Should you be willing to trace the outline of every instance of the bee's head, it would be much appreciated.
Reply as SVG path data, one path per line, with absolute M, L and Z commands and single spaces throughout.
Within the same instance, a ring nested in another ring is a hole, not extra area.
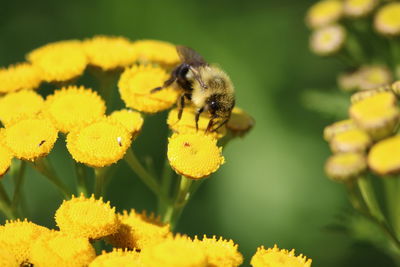
M 223 94 L 213 94 L 207 99 L 206 104 L 207 110 L 211 113 L 212 117 L 216 118 L 227 119 L 231 116 L 231 112 L 235 104 L 235 101 L 233 97 L 229 95 Z

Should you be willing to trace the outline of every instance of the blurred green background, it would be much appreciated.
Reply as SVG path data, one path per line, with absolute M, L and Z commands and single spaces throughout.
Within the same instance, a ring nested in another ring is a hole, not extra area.
M 330 153 L 321 136 L 322 128 L 332 121 L 304 108 L 299 98 L 305 89 L 331 87 L 335 85 L 335 76 L 341 67 L 337 62 L 317 58 L 308 51 L 308 31 L 303 23 L 306 10 L 314 1 L 287 0 L 263 1 L 204 0 L 200 1 L 138 1 L 110 0 L 88 1 L 77 0 L 63 1 L 39 0 L 35 1 L 3 1 L 0 13 L 0 64 L 4 66 L 24 60 L 24 55 L 32 49 L 52 41 L 77 38 L 83 39 L 97 34 L 122 35 L 134 40 L 146 38 L 164 40 L 193 47 L 209 61 L 219 63 L 231 77 L 237 89 L 237 104 L 254 116 L 257 125 L 245 139 L 233 141 L 224 152 L 227 163 L 203 185 L 184 212 L 177 231 L 192 235 L 197 234 L 220 235 L 235 240 L 247 259 L 246 266 L 257 246 L 264 245 L 269 247 L 275 244 L 282 248 L 293 248 L 313 259 L 313 266 L 391 266 L 384 255 L 368 245 L 356 243 L 344 234 L 328 230 L 327 226 L 336 220 L 336 216 L 349 206 L 343 187 L 328 180 L 323 173 L 323 163 Z M 122 163 L 121 168 L 109 189 L 106 198 L 120 209 L 155 210 L 156 203 L 152 195 Z M 53 213 L 62 200 L 53 187 L 35 173 L 30 171 L 25 190 L 30 208 L 29 219 L 54 228 Z M 163 114 L 148 118 L 141 136 L 134 142 L 134 148 L 141 157 L 150 156 L 156 159 L 156 164 L 160 169 L 165 152 L 167 131 Z M 65 151 L 60 141 L 51 157 L 63 179 L 72 184 L 72 163 L 57 156 Z

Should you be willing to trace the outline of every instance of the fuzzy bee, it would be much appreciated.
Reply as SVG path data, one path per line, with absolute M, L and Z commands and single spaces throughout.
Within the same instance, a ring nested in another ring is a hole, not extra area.
M 156 92 L 171 85 L 176 82 L 177 87 L 183 92 L 178 100 L 178 120 L 181 119 L 186 100 L 191 101 L 196 108 L 196 113 L 195 117 L 196 129 L 198 129 L 198 121 L 202 112 L 210 112 L 211 118 L 205 132 L 210 132 L 215 131 L 224 125 L 229 119 L 233 108 L 235 104 L 234 87 L 229 77 L 224 71 L 217 67 L 209 64 L 204 60 L 202 56 L 192 49 L 184 46 L 177 46 L 176 48 L 182 63 L 173 70 L 169 79 L 165 81 L 161 87 L 154 88 L 151 92 Z

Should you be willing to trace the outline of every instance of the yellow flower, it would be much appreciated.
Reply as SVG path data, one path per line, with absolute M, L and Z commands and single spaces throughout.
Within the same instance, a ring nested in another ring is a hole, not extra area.
M 349 129 L 351 130 L 344 131 L 335 135 L 330 142 L 331 149 L 334 153 L 343 152 L 363 152 L 371 145 L 372 141 L 368 134 L 363 131 L 359 129 Z
M 378 140 L 392 134 L 399 120 L 399 109 L 396 104 L 397 100 L 394 94 L 390 92 L 380 92 L 351 105 L 349 112 L 351 117 L 360 128 L 368 133 L 374 140 Z
M 383 86 L 375 89 L 358 91 L 351 96 L 351 103 L 353 104 L 362 100 L 370 97 L 383 92 L 388 92 L 390 93 L 395 91 L 389 86 Z
M 8 68 L 0 68 L 0 93 L 7 93 L 24 89 L 35 89 L 40 85 L 42 77 L 39 69 L 31 64 L 27 63 L 21 63 L 9 66 Z
M 12 153 L 16 158 L 32 161 L 39 157 L 45 156 L 50 153 L 58 137 L 58 132 L 48 119 L 33 118 L 20 121 L 7 127 L 3 132 L 5 146 L 10 149 Z
M 6 245 L 10 250 L 17 260 L 19 264 L 26 262 L 30 262 L 30 255 L 31 247 L 32 243 L 42 235 L 43 235 L 51 231 L 44 227 L 35 224 L 31 222 L 28 222 L 26 219 L 23 221 L 18 220 L 14 221 L 7 221 L 5 225 L 0 225 L 0 242 Z
M 307 12 L 306 21 L 309 27 L 313 28 L 317 28 L 319 27 L 328 25 L 333 23 L 340 19 L 343 13 L 343 5 L 342 1 L 336 0 L 322 0 L 313 5 Z
M 396 2 L 391 3 L 387 4 L 379 9 L 376 14 L 374 20 L 374 26 L 377 32 L 378 32 L 384 35 L 389 35 L 396 36 L 400 34 L 400 3 Z
M 9 149 L 4 146 L 0 139 L 0 178 L 7 172 L 11 165 L 11 161 L 13 157 L 13 156 Z M 1 138 L 2 138 L 1 134 L 0 137 Z
M 33 91 L 27 90 L 21 90 L 23 91 L 13 92 L 8 94 L 0 98 L 0 119 L 2 123 L 6 126 L 22 119 L 30 118 L 35 117 L 40 113 L 43 108 L 44 104 L 44 100 L 40 95 Z
M 88 265 L 96 256 L 95 251 L 88 239 L 82 237 L 78 237 L 55 231 L 43 235 L 34 242 L 31 249 L 31 263 L 36 266 L 45 267 L 83 267 Z
M 400 172 L 400 136 L 396 134 L 396 136 L 388 138 L 379 142 L 372 147 L 368 155 L 368 164 L 371 169 L 375 172 L 380 175 L 397 174 Z
M 155 113 L 170 108 L 176 101 L 178 97 L 179 91 L 172 87 L 167 88 L 151 94 L 152 89 L 162 86 L 165 80 L 166 80 L 170 77 L 165 70 L 161 68 L 148 65 L 139 65 L 125 70 L 121 76 L 118 84 L 120 95 L 126 106 L 137 110 L 149 113 Z
M 354 91 L 359 89 L 360 79 L 360 77 L 359 72 L 355 71 L 352 72 L 342 73 L 337 77 L 337 83 L 340 89 L 344 91 Z
M 32 51 L 26 56 L 29 61 L 35 66 L 36 66 L 41 70 L 43 79 L 49 82 L 54 82 L 67 81 L 75 78 L 81 75 L 85 70 L 87 63 L 87 59 L 80 41 L 76 40 L 70 40 L 66 41 L 61 41 L 47 44 Z
M 299 256 L 295 256 L 295 252 L 293 248 L 290 252 L 284 249 L 279 249 L 276 245 L 272 248 L 266 249 L 262 246 L 258 248 L 256 253 L 253 256 L 251 260 L 251 265 L 254 267 L 266 267 L 270 266 L 277 267 L 311 267 L 312 260 L 307 258 L 301 254 Z
M 167 156 L 171 166 L 177 173 L 193 179 L 198 179 L 206 177 L 217 170 L 225 161 L 223 156 L 221 155 L 222 149 L 217 146 L 217 140 L 209 136 L 202 134 L 174 134 L 169 139 Z
M 106 108 L 105 103 L 99 95 L 95 92 L 82 86 L 79 87 L 75 86 L 69 86 L 55 91 L 54 94 L 48 96 L 45 101 L 44 114 L 51 119 L 54 124 L 61 132 L 66 133 L 77 127 L 81 127 L 90 123 L 104 115 Z
M 141 250 L 161 242 L 170 234 L 170 229 L 169 225 L 163 225 L 153 216 L 148 217 L 145 213 L 136 213 L 133 209 L 129 213 L 126 211 L 119 215 L 119 219 L 121 222 L 121 226 L 116 233 L 107 237 L 106 241 L 116 247 L 133 249 L 137 249 Z
M 136 56 L 139 62 L 144 63 L 158 63 L 162 65 L 169 66 L 173 66 L 180 63 L 180 59 L 177 53 L 175 45 L 167 42 L 155 40 L 140 40 L 133 43 Z
M 333 137 L 337 134 L 356 128 L 356 126 L 352 120 L 351 119 L 347 119 L 345 120 L 339 121 L 332 124 L 324 128 L 324 139 L 329 142 L 330 141 L 331 141 Z
M 343 26 L 333 24 L 335 25 L 330 25 L 319 28 L 314 31 L 310 37 L 310 47 L 311 51 L 318 55 L 322 56 L 326 56 L 331 55 L 339 51 L 343 46 L 345 42 L 346 36 L 346 32 Z
M 167 123 L 170 129 L 177 133 L 184 134 L 194 134 L 197 132 L 196 127 L 195 118 L 196 108 L 188 106 L 184 108 L 181 119 L 178 119 L 178 115 L 179 109 L 177 108 L 172 109 L 168 114 Z M 198 132 L 204 134 L 207 128 L 209 122 L 211 118 L 209 112 L 203 112 L 199 118 L 198 125 L 199 129 Z M 223 126 L 215 132 L 208 133 L 216 138 L 221 138 L 226 135 L 226 126 Z
M 366 160 L 363 154 L 359 153 L 350 152 L 348 153 L 342 153 L 336 154 L 330 157 L 327 161 L 325 165 L 325 171 L 328 176 L 333 180 L 338 181 L 346 181 L 350 179 L 354 178 L 365 170 L 367 166 Z
M 345 15 L 350 17 L 357 18 L 363 17 L 369 15 L 374 9 L 377 5 L 378 4 L 378 0 L 345 0 L 344 3 L 344 11 Z
M 207 257 L 208 266 L 229 267 L 235 267 L 241 265 L 243 262 L 243 258 L 242 254 L 238 250 L 238 245 L 231 240 L 226 240 L 221 237 L 218 240 L 214 235 L 212 238 L 208 238 L 204 235 L 203 239 L 201 241 L 195 237 L 194 243 L 199 245 L 205 253 Z
M 127 39 L 123 37 L 105 36 L 100 35 L 84 41 L 83 45 L 86 53 L 88 57 L 89 64 L 99 67 L 103 70 L 107 71 L 112 69 L 121 68 L 125 67 L 134 63 L 136 59 L 136 57 L 133 44 Z
M 368 65 L 362 67 L 358 70 L 359 80 L 359 89 L 361 90 L 365 90 L 376 89 L 382 86 L 387 85 L 391 83 L 393 79 L 392 74 L 389 69 L 385 66 L 381 65 Z
M 64 200 L 61 206 L 57 210 L 55 216 L 56 223 L 62 232 L 72 235 L 92 239 L 98 239 L 114 233 L 118 230 L 120 223 L 115 212 L 115 208 L 111 208 L 109 202 L 104 203 L 102 199 L 96 200 L 93 195 L 89 198 L 86 198 L 82 195 L 77 198 L 73 196 L 71 200 Z
M 235 107 L 232 111 L 231 117 L 230 118 L 226 125 L 226 128 L 235 136 L 243 136 L 248 132 L 249 132 L 254 125 L 255 123 L 254 119 L 247 113 L 243 110 L 237 107 Z
M 18 261 L 12 250 L 13 249 L 10 249 L 7 243 L 3 242 L 0 241 L 0 266 L 5 267 L 20 267 L 21 265 L 20 261 L 19 263 Z
M 107 253 L 103 250 L 102 255 L 99 256 L 93 261 L 89 264 L 89 267 L 115 267 L 119 266 L 128 267 L 132 267 L 141 266 L 138 260 L 139 256 L 139 253 L 134 251 L 124 251 L 119 249 L 115 249 L 111 252 Z
M 110 119 L 123 125 L 130 133 L 134 134 L 139 133 L 141 129 L 144 121 L 140 113 L 127 109 L 123 109 L 121 110 L 115 111 L 110 115 L 109 116 Z
M 115 163 L 123 157 L 126 151 L 131 146 L 131 134 L 121 124 L 113 122 L 109 119 L 101 119 L 84 127 L 72 130 L 67 136 L 67 147 L 72 156 L 76 161 L 95 167 L 103 167 Z
M 166 239 L 162 242 L 156 245 L 147 248 L 140 252 L 140 260 L 143 265 L 147 267 L 161 267 L 159 266 L 168 267 L 203 267 L 207 266 L 207 259 L 206 255 L 200 246 L 193 243 L 193 241 L 186 237 L 177 236 Z

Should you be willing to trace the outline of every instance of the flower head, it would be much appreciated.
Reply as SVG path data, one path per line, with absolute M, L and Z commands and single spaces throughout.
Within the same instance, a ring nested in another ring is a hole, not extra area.
M 54 94 L 50 95 L 46 98 L 44 110 L 45 115 L 51 119 L 52 121 L 60 131 L 66 133 L 77 127 L 81 127 L 90 123 L 104 115 L 106 108 L 104 100 L 95 92 L 82 86 L 79 87 L 75 86 L 69 86 L 55 91 Z
M 54 231 L 42 235 L 32 244 L 31 253 L 31 258 L 30 262 L 36 266 L 47 267 L 77 267 L 86 266 L 97 256 L 94 249 L 87 238 L 72 236 L 74 235 L 69 235 L 62 232 Z
M 121 68 L 125 67 L 134 63 L 136 59 L 136 57 L 133 44 L 127 39 L 123 37 L 106 36 L 100 35 L 84 41 L 83 46 L 86 53 L 88 57 L 89 64 L 99 67 L 103 70 L 107 71 L 112 69 Z
M 255 123 L 254 119 L 247 113 L 243 110 L 237 107 L 235 107 L 232 111 L 231 117 L 230 118 L 226 125 L 226 128 L 235 136 L 242 136 L 249 132 L 254 125 Z
M 327 161 L 325 165 L 325 171 L 328 176 L 333 180 L 338 181 L 346 181 L 356 177 L 366 169 L 367 165 L 365 157 L 362 153 L 352 152 L 346 153 L 339 153 L 331 156 Z
M 313 5 L 307 12 L 306 21 L 308 25 L 312 28 L 317 28 L 331 24 L 335 22 L 340 19 L 343 13 L 343 5 L 342 1 L 336 0 L 322 0 Z
M 41 70 L 43 79 L 49 82 L 57 82 L 70 80 L 79 76 L 84 72 L 87 62 L 86 54 L 84 52 L 81 42 L 77 40 L 70 40 L 66 41 L 61 41 L 47 44 L 32 51 L 26 56 L 30 62 Z
M 121 225 L 117 233 L 114 234 L 107 237 L 107 241 L 111 244 L 116 247 L 133 249 L 137 249 L 141 250 L 154 245 L 163 241 L 170 233 L 170 229 L 169 225 L 165 225 L 160 223 L 154 216 L 148 216 L 144 213 L 137 213 L 133 210 L 129 211 L 131 212 L 124 211 L 123 214 L 119 215 L 119 220 L 121 221 Z
M 333 24 L 335 25 L 330 25 L 319 28 L 313 32 L 310 38 L 310 47 L 313 52 L 317 54 L 322 56 L 326 56 L 331 55 L 339 51 L 343 46 L 345 42 L 346 36 L 346 31 L 342 26 Z
M 96 257 L 94 261 L 92 261 L 89 265 L 89 267 L 113 267 L 117 266 L 132 267 L 141 266 L 139 263 L 138 259 L 139 257 L 139 253 L 134 251 L 126 251 L 119 249 L 115 249 L 111 252 L 106 253 L 104 250 L 101 255 Z
M 22 119 L 30 118 L 35 117 L 40 113 L 43 108 L 44 104 L 44 100 L 40 95 L 33 91 L 29 90 L 21 90 L 23 91 L 13 92 L 8 94 L 0 98 L 0 119 L 2 123 L 6 126 L 15 122 Z
M 176 102 L 179 92 L 179 91 L 172 87 L 166 88 L 151 94 L 151 90 L 163 85 L 164 81 L 168 79 L 168 73 L 162 68 L 149 65 L 139 65 L 125 70 L 121 76 L 118 85 L 120 94 L 123 101 L 125 102 L 126 106 L 143 112 L 152 113 L 158 112 L 169 108 Z
M 144 63 L 158 63 L 162 65 L 169 66 L 173 66 L 179 63 L 180 59 L 177 53 L 175 45 L 167 42 L 155 40 L 140 40 L 133 43 L 136 56 L 139 62 Z
M 143 118 L 139 112 L 134 111 L 127 109 L 121 109 L 123 110 L 118 110 L 113 112 L 109 117 L 110 119 L 123 125 L 129 132 L 133 134 L 137 133 L 141 130 L 144 121 Z
M 378 4 L 378 0 L 345 0 L 344 3 L 344 11 L 345 15 L 350 17 L 357 18 L 364 17 L 370 14 Z
M 73 196 L 71 200 L 64 200 L 62 204 L 56 212 L 55 217 L 56 222 L 61 231 L 68 234 L 80 237 L 83 237 L 91 239 L 98 239 L 114 233 L 118 230 L 120 223 L 115 212 L 115 208 L 111 208 L 110 203 L 104 203 L 102 199 L 96 200 L 93 195 L 89 198 L 87 198 L 82 195 L 77 198 Z
M 42 79 L 41 73 L 37 67 L 29 63 L 20 63 L 18 64 L 9 66 L 9 67 L 0 69 L 0 93 L 7 93 L 16 91 L 24 89 L 33 89 L 37 88 L 40 84 Z
M 14 254 L 11 248 L 4 242 L 0 242 L 0 266 L 5 267 L 19 267 L 21 266 L 21 262 L 18 262 L 18 260 Z
M 198 179 L 206 177 L 217 170 L 224 162 L 224 158 L 221 154 L 222 149 L 217 146 L 217 140 L 209 136 L 202 134 L 174 134 L 169 139 L 167 156 L 171 167 L 178 173 L 192 179 Z
M 355 128 L 356 129 L 352 129 L 338 133 L 331 139 L 330 143 L 332 151 L 336 153 L 341 152 L 363 152 L 371 145 L 372 141 L 367 133 L 359 129 Z
M 208 266 L 231 267 L 235 267 L 241 265 L 243 262 L 243 258 L 242 254 L 238 250 L 238 245 L 231 240 L 226 240 L 221 237 L 218 239 L 214 236 L 211 238 L 207 238 L 205 235 L 202 240 L 195 238 L 194 243 L 198 244 L 203 250 L 207 256 Z
M 282 267 L 311 267 L 312 260 L 307 258 L 301 254 L 299 256 L 295 256 L 295 252 L 294 249 L 290 251 L 283 249 L 279 249 L 276 245 L 272 248 L 266 249 L 262 246 L 258 248 L 256 253 L 253 256 L 251 260 L 251 265 L 254 267 L 263 267 L 267 266 Z
M 353 72 L 341 73 L 337 78 L 337 83 L 340 89 L 344 91 L 355 91 L 359 89 L 360 77 L 358 76 L 360 76 L 358 71 L 351 71 Z
M 324 139 L 329 142 L 330 141 L 331 141 L 333 137 L 337 134 L 356 128 L 356 126 L 352 120 L 351 119 L 347 119 L 345 120 L 339 121 L 332 124 L 324 128 Z
M 380 8 L 377 12 L 374 19 L 374 26 L 377 32 L 378 32 L 384 35 L 389 35 L 396 36 L 400 34 L 400 3 L 396 2 L 392 2 L 394 3 L 389 3 Z
M 49 120 L 40 118 L 32 118 L 23 120 L 9 126 L 3 131 L 4 141 L 3 141 L 6 147 L 11 150 L 12 154 L 17 158 L 32 161 L 39 157 L 45 156 L 50 153 L 58 136 L 58 132 Z
M 126 151 L 131 146 L 131 135 L 123 125 L 114 122 L 109 119 L 101 119 L 84 127 L 75 129 L 67 135 L 67 148 L 76 161 L 95 167 L 103 167 L 115 163 L 123 157 Z
M 2 144 L 1 140 L 0 141 L 0 177 L 4 175 L 7 172 L 11 165 L 11 161 L 13 157 L 11 151 Z M 0 136 L 0 140 L 2 137 L 0 134 Z
M 392 74 L 388 68 L 386 66 L 382 65 L 369 65 L 361 67 L 358 71 L 359 79 L 359 89 L 361 90 L 365 90 L 376 89 L 382 86 L 383 86 L 387 85 L 391 83 L 393 78 Z
M 368 155 L 368 164 L 371 169 L 375 172 L 380 175 L 397 174 L 400 172 L 400 136 L 396 134 L 396 136 L 385 139 L 375 144 L 371 149 Z

